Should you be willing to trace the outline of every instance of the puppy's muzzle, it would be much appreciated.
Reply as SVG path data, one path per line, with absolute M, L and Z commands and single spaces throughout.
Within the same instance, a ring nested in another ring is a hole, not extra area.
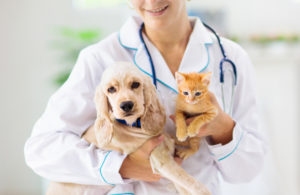
M 120 105 L 120 107 L 123 111 L 127 112 L 130 112 L 132 109 L 134 105 L 135 104 L 131 101 L 124 101 L 126 102 L 122 102 Z

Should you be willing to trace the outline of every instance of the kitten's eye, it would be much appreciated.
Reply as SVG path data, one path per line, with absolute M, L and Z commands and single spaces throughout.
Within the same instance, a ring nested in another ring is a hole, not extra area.
M 201 92 L 197 92 L 196 91 L 195 96 L 200 96 L 201 94 Z
M 140 83 L 138 82 L 133 82 L 131 86 L 132 89 L 135 89 L 139 87 L 140 85 Z
M 110 87 L 109 89 L 108 87 L 108 92 L 111 93 L 117 92 L 116 91 L 115 87 Z
M 183 92 L 183 94 L 187 96 L 189 93 L 187 92 Z

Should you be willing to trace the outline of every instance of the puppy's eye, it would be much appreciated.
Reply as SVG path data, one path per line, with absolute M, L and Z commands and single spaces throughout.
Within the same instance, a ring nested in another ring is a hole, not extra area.
M 201 92 L 197 92 L 196 91 L 195 96 L 200 96 L 201 94 Z
M 131 86 L 132 89 L 135 89 L 139 87 L 140 85 L 140 83 L 138 82 L 133 82 Z
M 183 92 L 183 94 L 187 96 L 188 95 L 190 94 L 187 92 Z
M 109 89 L 108 87 L 108 92 L 111 93 L 117 92 L 116 91 L 115 87 L 110 87 Z

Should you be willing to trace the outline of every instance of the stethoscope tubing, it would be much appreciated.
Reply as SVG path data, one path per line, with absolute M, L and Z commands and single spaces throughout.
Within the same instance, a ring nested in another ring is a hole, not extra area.
M 222 43 L 220 37 L 214 29 L 205 23 L 203 21 L 203 25 L 207 28 L 214 34 L 217 39 L 219 47 L 221 51 L 223 57 L 221 61 L 220 62 L 219 66 L 220 70 L 220 82 L 223 83 L 224 83 L 224 75 L 223 66 L 225 62 L 228 62 L 232 67 L 234 75 L 234 85 L 238 84 L 237 83 L 237 75 L 236 66 L 232 60 L 228 59 L 224 48 Z
M 149 61 L 151 66 L 152 73 L 153 83 L 157 89 L 157 80 L 156 73 L 152 58 L 147 46 L 146 46 L 142 33 L 142 31 L 144 27 L 144 23 L 143 22 L 140 28 L 139 33 L 140 39 L 142 43 L 143 44 L 145 49 L 148 56 Z

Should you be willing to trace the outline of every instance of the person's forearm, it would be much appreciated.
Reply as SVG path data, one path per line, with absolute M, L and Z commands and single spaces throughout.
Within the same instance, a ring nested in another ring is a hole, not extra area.
M 57 133 L 47 133 L 43 135 L 33 135 L 27 140 L 24 151 L 25 153 L 25 158 L 27 165 L 35 171 L 39 175 L 49 180 L 70 183 L 83 183 L 91 185 L 106 185 L 105 181 L 100 179 L 98 168 L 104 162 L 107 155 L 107 151 L 103 151 L 93 146 L 91 146 L 78 136 L 72 133 L 66 132 L 61 132 Z M 113 170 L 105 171 L 104 178 L 113 178 L 114 182 L 116 181 L 119 175 L 117 171 Z M 118 161 L 123 160 L 121 155 L 114 155 L 110 154 L 109 160 L 114 161 Z M 104 163 L 103 170 L 107 167 L 104 166 L 108 163 Z

